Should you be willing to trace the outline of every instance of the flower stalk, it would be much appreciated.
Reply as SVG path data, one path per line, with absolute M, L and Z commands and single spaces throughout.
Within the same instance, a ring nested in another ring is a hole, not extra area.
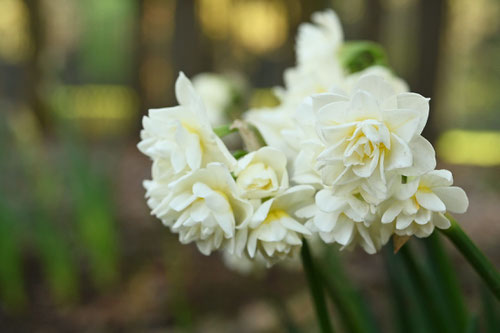
M 326 333 L 334 333 L 331 323 L 323 288 L 320 277 L 314 266 L 307 240 L 303 239 L 303 245 L 301 251 L 301 255 L 303 267 L 313 301 L 321 332 Z
M 467 235 L 459 225 L 457 221 L 449 214 L 447 214 L 447 218 L 451 221 L 451 225 L 448 229 L 440 230 L 455 246 L 458 249 L 480 276 L 493 293 L 498 300 L 500 300 L 500 274 L 491 262 L 487 258 L 484 254 Z

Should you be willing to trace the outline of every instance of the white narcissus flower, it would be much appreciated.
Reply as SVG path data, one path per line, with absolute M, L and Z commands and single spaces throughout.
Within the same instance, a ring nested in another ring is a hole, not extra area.
M 253 208 L 249 202 L 240 198 L 238 189 L 227 167 L 219 163 L 211 163 L 206 168 L 200 169 L 186 175 L 168 185 L 168 194 L 151 213 L 160 218 L 165 225 L 170 227 L 172 232 L 179 233 L 180 242 L 184 244 L 195 242 L 202 253 L 206 255 L 221 247 L 224 241 L 235 237 L 235 227 L 245 223 L 252 216 Z
M 366 252 L 372 254 L 377 252 L 389 239 L 392 233 L 392 226 L 384 225 L 377 221 L 375 208 L 363 200 L 363 198 L 357 193 L 336 193 L 331 189 L 323 189 L 316 194 L 315 200 L 315 204 L 301 209 L 298 213 L 301 217 L 308 218 L 307 227 L 313 232 L 317 232 L 321 238 L 326 243 L 338 243 L 344 248 L 352 249 L 357 245 L 361 246 Z
M 257 128 L 268 146 L 281 150 L 288 158 L 292 158 L 296 152 L 289 147 L 289 146 L 283 135 L 283 132 L 294 128 L 294 123 L 291 117 L 292 111 L 283 106 L 279 106 L 274 108 L 270 108 L 252 109 L 244 113 L 244 119 Z
M 139 150 L 153 159 L 164 158 L 164 172 L 171 172 L 178 177 L 192 170 L 196 170 L 205 166 L 211 162 L 220 162 L 232 169 L 237 162 L 222 142 L 213 131 L 208 120 L 203 102 L 185 75 L 181 72 L 176 82 L 176 95 L 180 105 L 178 106 L 160 109 L 153 109 L 149 111 L 149 115 L 143 118 L 143 129 L 141 133 L 141 141 L 138 145 Z
M 235 241 L 234 252 L 238 255 L 248 255 L 251 259 L 260 254 L 271 264 L 284 259 L 295 256 L 299 251 L 302 245 L 302 236 L 312 234 L 303 224 L 304 220 L 296 215 L 296 212 L 303 207 L 312 203 L 314 191 L 312 187 L 304 185 L 299 185 L 289 189 L 283 193 L 262 203 L 251 218 L 239 228 Z
M 343 81 L 344 73 L 338 57 L 338 52 L 343 42 L 343 32 L 338 18 L 334 11 L 330 10 L 321 12 L 317 12 L 312 15 L 312 23 L 304 23 L 299 26 L 299 30 L 297 35 L 296 50 L 297 66 L 286 70 L 284 74 L 285 89 L 278 89 L 277 92 L 281 99 L 286 104 L 292 104 L 296 105 L 302 101 L 305 97 L 315 93 L 325 92 L 333 86 L 339 84 Z
M 409 88 L 407 83 L 402 79 L 394 75 L 390 69 L 386 67 L 382 66 L 371 66 L 359 72 L 354 73 L 347 76 L 342 84 L 342 88 L 344 91 L 351 92 L 355 87 L 360 78 L 364 76 L 371 75 L 375 75 L 380 77 L 384 79 L 393 89 L 396 94 L 407 92 L 409 92 Z
M 422 176 L 411 179 L 405 184 L 397 184 L 393 197 L 383 204 L 384 210 L 382 217 L 382 223 L 387 224 L 393 224 L 395 229 L 395 233 L 402 236 L 408 236 L 427 237 L 433 232 L 435 227 L 442 229 L 447 229 L 450 225 L 450 221 L 443 215 L 447 211 L 458 213 L 463 213 L 467 210 L 468 204 L 468 199 L 463 189 L 455 186 L 451 186 L 453 182 L 452 174 L 447 170 L 434 170 Z
M 234 92 L 230 81 L 222 75 L 211 73 L 202 73 L 192 77 L 192 82 L 195 89 L 204 101 L 206 108 L 208 117 L 211 125 L 218 126 L 228 122 L 228 118 L 226 111 L 232 102 Z
M 436 163 L 434 150 L 431 144 L 420 135 L 427 120 L 429 108 L 428 99 L 414 93 L 395 94 L 391 85 L 381 77 L 371 75 L 360 78 L 350 96 L 335 94 L 325 94 L 319 97 L 323 100 L 329 98 L 330 102 L 315 111 L 318 118 L 318 130 L 326 149 L 318 156 L 323 182 L 329 186 L 364 179 L 373 187 L 382 187 L 386 182 L 386 177 L 390 172 L 408 175 L 420 175 L 434 168 Z
M 242 192 L 242 196 L 249 199 L 259 199 L 274 196 L 288 188 L 288 175 L 286 167 L 287 162 L 286 157 L 281 151 L 271 147 L 263 147 L 256 151 L 250 153 L 246 155 L 238 161 L 234 173 L 236 177 L 236 183 Z
M 293 131 L 297 128 L 292 118 L 296 109 L 305 98 L 313 94 L 327 91 L 333 86 L 342 84 L 344 76 L 343 71 L 337 56 L 337 52 L 343 41 L 343 32 L 337 16 L 331 9 L 311 15 L 314 24 L 306 23 L 300 25 L 297 37 L 296 50 L 297 66 L 286 70 L 284 74 L 285 88 L 276 88 L 275 92 L 281 101 L 281 105 L 275 108 L 252 109 L 245 113 L 245 119 L 258 128 L 267 144 L 283 151 L 289 159 L 293 160 L 296 154 L 295 147 L 290 147 L 286 139 L 285 131 Z

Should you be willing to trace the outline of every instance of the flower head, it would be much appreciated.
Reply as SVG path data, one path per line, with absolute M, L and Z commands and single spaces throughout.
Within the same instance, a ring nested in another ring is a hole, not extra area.
M 450 225 L 450 221 L 443 215 L 447 211 L 458 213 L 464 213 L 468 206 L 468 200 L 464 191 L 460 188 L 455 186 L 451 186 L 453 182 L 452 174 L 447 170 L 433 170 L 426 174 L 411 180 L 405 184 L 396 184 L 393 197 L 384 204 L 385 209 L 381 221 L 385 224 L 394 224 L 395 233 L 402 236 L 408 236 L 427 237 L 432 233 L 435 227 L 442 229 L 447 229 Z
M 251 216 L 253 209 L 252 205 L 239 197 L 239 191 L 227 167 L 218 163 L 211 163 L 205 168 L 197 170 L 168 185 L 168 195 L 153 209 L 152 213 L 162 220 L 164 224 L 170 227 L 173 232 L 178 233 L 181 243 L 187 243 L 196 242 L 199 249 L 203 254 L 208 254 L 222 246 L 223 241 L 234 237 L 236 227 L 246 222 Z
M 235 253 L 242 256 L 246 250 L 246 255 L 253 259 L 259 252 L 270 264 L 283 259 L 293 256 L 297 254 L 302 244 L 302 236 L 312 234 L 303 224 L 304 220 L 296 215 L 296 212 L 303 207 L 312 203 L 314 190 L 311 186 L 300 185 L 291 188 L 279 195 L 264 202 L 257 209 L 251 219 L 242 225 L 239 229 L 235 244 Z
M 308 218 L 307 226 L 313 232 L 317 232 L 321 238 L 326 243 L 338 243 L 344 248 L 352 248 L 359 244 L 367 253 L 375 253 L 388 241 L 393 231 L 390 226 L 383 225 L 377 220 L 376 209 L 365 201 L 358 193 L 337 193 L 330 189 L 324 189 L 316 193 L 315 204 L 304 208 L 298 212 L 299 215 Z
M 363 178 L 373 186 L 379 186 L 386 183 L 386 177 L 392 170 L 409 175 L 419 175 L 435 167 L 435 154 L 431 144 L 420 135 L 427 120 L 428 112 L 428 99 L 417 94 L 409 93 L 395 94 L 391 85 L 381 77 L 369 75 L 361 78 L 357 83 L 350 96 L 338 94 L 325 94 L 315 98 L 321 98 L 323 102 L 321 108 L 315 111 L 318 119 L 318 131 L 326 149 L 318 156 L 323 182 L 328 185 L 342 184 Z M 324 102 L 329 99 L 329 103 Z
M 242 196 L 251 199 L 260 199 L 273 196 L 282 191 L 288 188 L 288 174 L 286 168 L 286 156 L 280 151 L 274 148 L 268 147 L 263 147 L 257 151 L 251 152 L 239 160 L 234 173 L 236 177 L 236 183 L 242 191 Z
M 164 159 L 163 168 L 170 169 L 174 175 L 181 175 L 191 170 L 196 170 L 205 166 L 211 162 L 221 162 L 232 168 L 236 162 L 222 142 L 213 131 L 208 120 L 203 102 L 188 79 L 181 72 L 176 82 L 176 95 L 179 102 L 179 106 L 160 109 L 153 109 L 149 111 L 149 115 L 143 118 L 143 129 L 141 133 L 141 141 L 137 146 L 143 153 L 154 159 L 159 158 Z

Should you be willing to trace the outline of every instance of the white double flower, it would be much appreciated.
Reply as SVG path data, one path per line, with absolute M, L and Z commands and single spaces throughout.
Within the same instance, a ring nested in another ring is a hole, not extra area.
M 451 186 L 453 182 L 452 174 L 447 170 L 434 170 L 424 175 L 411 180 L 405 184 L 396 184 L 393 197 L 383 204 L 384 210 L 381 220 L 383 224 L 390 224 L 394 225 L 395 233 L 402 236 L 409 236 L 414 235 L 418 237 L 427 237 L 433 232 L 435 227 L 442 229 L 447 229 L 450 225 L 450 221 L 443 215 L 447 211 L 458 213 L 463 213 L 467 210 L 468 204 L 468 199 L 463 189 L 455 186 Z
M 242 192 L 242 196 L 249 199 L 260 199 L 273 196 L 287 189 L 289 185 L 288 174 L 286 167 L 287 162 L 286 157 L 281 151 L 271 147 L 263 147 L 257 151 L 251 152 L 239 160 L 235 169 L 234 174 L 236 177 L 236 182 Z
M 317 114 L 319 135 L 326 148 L 317 158 L 323 182 L 328 185 L 344 184 L 361 179 L 365 180 L 369 186 L 376 188 L 384 187 L 388 176 L 393 172 L 408 175 L 419 175 L 434 168 L 435 164 L 435 152 L 430 143 L 420 135 L 427 120 L 429 107 L 428 100 L 420 95 L 412 93 L 395 94 L 391 85 L 381 77 L 369 75 L 361 77 L 350 95 L 336 94 L 324 94 L 315 98 L 321 98 L 320 108 L 313 111 Z
M 253 208 L 249 202 L 240 198 L 238 188 L 227 167 L 219 163 L 211 163 L 206 168 L 200 169 L 182 177 L 168 186 L 170 192 L 152 212 L 156 216 L 167 226 L 171 228 L 172 232 L 179 233 L 179 241 L 184 244 L 195 242 L 202 253 L 207 255 L 222 246 L 225 240 L 232 239 L 235 235 L 236 227 L 245 223 L 252 216 Z
M 213 131 L 210 125 L 203 102 L 185 75 L 181 72 L 176 82 L 176 96 L 180 106 L 149 110 L 149 115 L 143 118 L 143 129 L 141 133 L 141 141 L 138 145 L 139 150 L 153 159 L 164 159 L 163 172 L 170 172 L 174 175 L 179 176 L 187 172 L 201 168 L 212 162 L 220 162 L 232 169 L 236 162 L 226 147 Z
M 292 257 L 298 254 L 302 245 L 302 237 L 306 235 L 311 235 L 309 229 L 304 226 L 305 219 L 297 215 L 297 211 L 313 202 L 314 188 L 304 185 L 299 185 L 291 188 L 284 192 L 262 203 L 257 209 L 251 219 L 241 225 L 235 240 L 234 249 L 235 254 L 239 256 L 247 256 L 252 259 L 260 255 L 267 260 L 268 264 L 272 264 L 280 260 Z

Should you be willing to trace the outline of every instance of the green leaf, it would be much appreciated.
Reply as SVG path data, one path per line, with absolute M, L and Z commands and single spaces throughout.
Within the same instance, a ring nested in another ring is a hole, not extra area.
M 320 266 L 321 276 L 327 292 L 333 302 L 336 306 L 342 324 L 347 332 L 360 333 L 379 332 L 376 322 L 365 301 L 351 283 L 349 278 L 345 274 L 341 263 L 336 252 L 331 247 L 327 247 L 324 253 Z
M 102 289 L 112 285 L 118 277 L 119 261 L 118 234 L 113 212 L 109 186 L 102 176 L 93 170 L 83 144 L 76 141 L 76 137 L 70 137 L 67 131 L 62 138 L 66 145 L 65 151 L 69 165 L 69 178 L 72 182 L 72 189 L 74 198 L 73 207 L 79 239 L 81 245 L 85 254 L 88 259 L 92 277 L 96 285 Z
M 432 332 L 432 325 L 424 314 L 424 309 L 427 305 L 421 298 L 417 296 L 418 290 L 415 289 L 411 281 L 408 273 L 400 255 L 394 255 L 392 243 L 390 243 L 383 248 L 383 253 L 386 270 L 389 280 L 389 291 L 392 296 L 394 308 L 394 321 L 398 332 L 403 333 L 423 333 Z
M 446 312 L 436 296 L 436 291 L 428 272 L 420 262 L 416 260 L 415 256 L 409 244 L 407 244 L 401 248 L 400 252 L 404 260 L 403 261 L 409 274 L 412 283 L 417 291 L 417 295 L 419 298 L 422 305 L 424 305 L 424 313 L 432 325 L 432 329 L 437 333 L 449 332 L 450 333 L 455 333 L 456 331 L 446 316 Z
M 438 233 L 434 233 L 423 242 L 427 255 L 427 260 L 432 276 L 431 280 L 435 286 L 436 295 L 443 304 L 442 308 L 446 314 L 446 320 L 452 324 L 455 332 L 464 332 L 467 326 L 469 315 L 465 305 L 464 299 L 454 270 L 451 262 L 444 249 Z
M 378 65 L 379 66 L 387 66 L 388 64 L 387 56 L 382 46 L 374 42 L 368 41 L 353 41 L 344 43 L 339 52 L 340 61 L 343 67 L 350 73 L 354 73 L 359 72 L 367 68 Z
M 322 279 L 320 275 L 321 273 L 313 261 L 308 243 L 304 238 L 303 240 L 303 245 L 301 251 L 301 255 L 304 272 L 306 277 L 316 313 L 321 332 L 326 333 L 333 332 L 333 326 L 332 326 L 328 309 L 324 294 Z
M 22 269 L 21 245 L 19 239 L 18 228 L 16 228 L 16 222 L 13 218 L 11 211 L 0 201 L 0 298 L 5 307 L 10 310 L 16 311 L 24 307 L 26 303 L 26 294 Z
M 232 153 L 232 155 L 237 159 L 239 159 L 244 156 L 248 154 L 248 151 L 244 150 L 237 150 Z
M 484 254 L 467 235 L 461 228 L 458 223 L 450 214 L 446 214 L 446 215 L 452 225 L 447 229 L 439 229 L 455 246 L 462 254 L 483 280 L 498 300 L 500 300 L 500 273 Z
M 214 128 L 213 129 L 213 130 L 218 137 L 222 138 L 232 133 L 234 133 L 238 131 L 238 129 L 236 128 L 231 128 L 231 125 L 227 124 Z
M 36 217 L 34 232 L 35 241 L 43 264 L 43 269 L 46 277 L 54 294 L 56 301 L 60 303 L 73 302 L 78 298 L 78 279 L 76 266 L 66 241 L 60 232 L 51 221 L 46 212 L 39 208 Z

